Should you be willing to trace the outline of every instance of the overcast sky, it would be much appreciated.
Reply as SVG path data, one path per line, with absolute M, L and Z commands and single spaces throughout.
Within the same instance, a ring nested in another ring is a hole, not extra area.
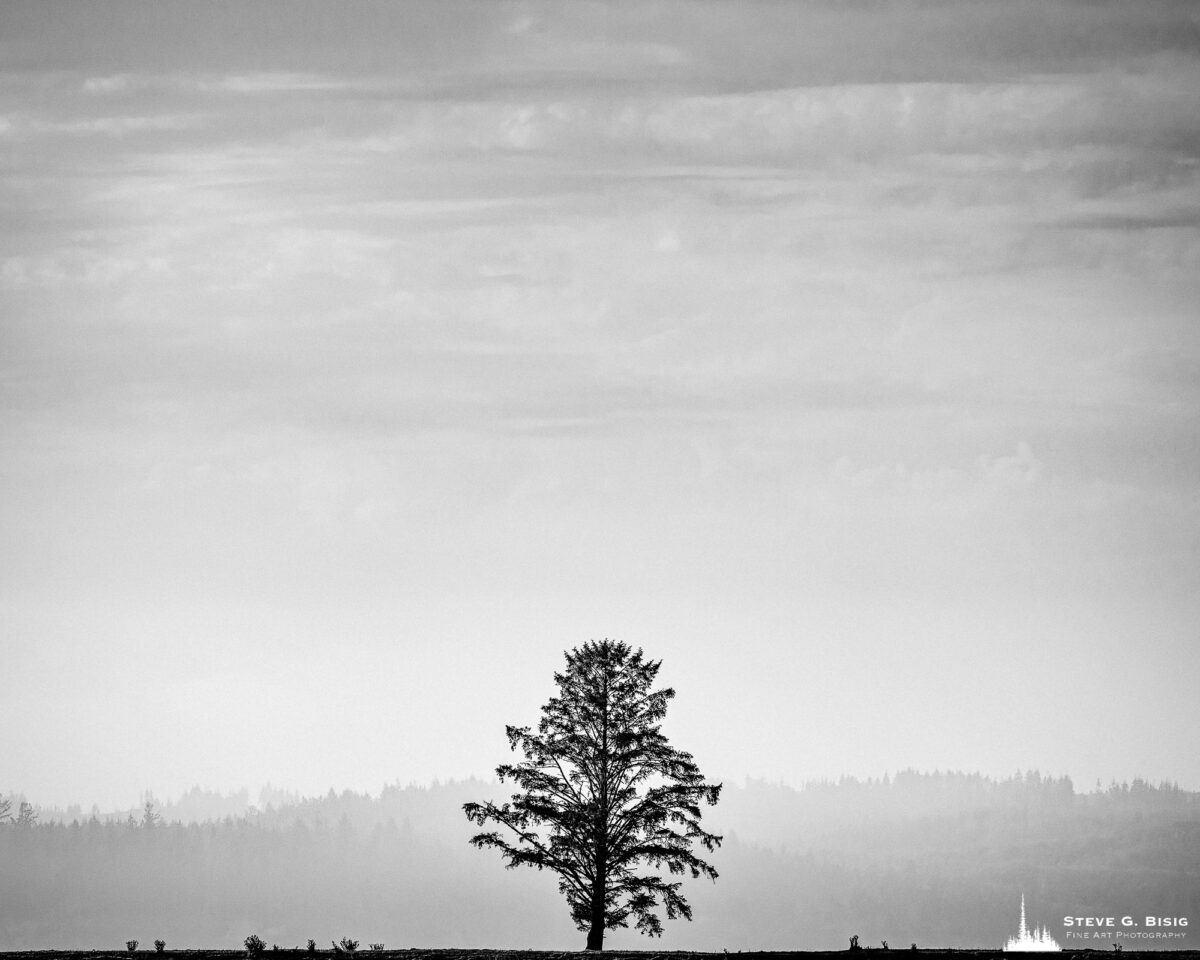
M 907 768 L 1070 774 L 1081 788 L 1139 775 L 1200 789 L 1200 429 L 1200 8 L 1189 2 L 828 2 L 72 4 L 5 0 L 0 20 L 0 787 L 44 802 L 135 803 L 139 792 L 274 784 L 309 792 L 488 773 L 508 756 L 503 724 L 535 722 L 566 648 L 607 635 L 644 648 L 679 692 L 666 730 L 714 778 L 804 779 Z

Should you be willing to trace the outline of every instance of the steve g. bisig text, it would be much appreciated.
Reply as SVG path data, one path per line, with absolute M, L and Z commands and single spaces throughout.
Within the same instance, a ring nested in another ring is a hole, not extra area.
M 1121 939 L 1185 939 L 1189 920 L 1188 916 L 1141 916 L 1125 915 L 1121 916 L 1063 916 L 1063 925 L 1068 939 L 1086 939 L 1106 937 Z

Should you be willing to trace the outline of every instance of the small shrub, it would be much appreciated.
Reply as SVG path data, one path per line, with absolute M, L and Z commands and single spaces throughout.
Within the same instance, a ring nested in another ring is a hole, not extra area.
M 316 953 L 316 944 L 314 939 L 310 938 L 307 942 L 307 953 Z
M 344 937 L 339 941 L 340 945 L 346 952 L 353 953 L 358 949 L 359 941 L 346 937 Z
M 156 939 L 154 942 L 155 949 L 157 953 L 162 953 L 165 949 L 166 944 L 164 940 L 160 939 Z
M 259 957 L 264 952 L 266 945 L 264 941 L 256 934 L 252 934 L 244 940 L 245 949 L 250 957 Z
M 135 939 L 133 939 L 126 942 L 126 946 L 127 950 L 130 954 L 134 953 L 137 949 L 139 941 Z
M 370 950 L 374 952 L 382 952 L 384 949 L 384 943 L 370 943 L 369 946 Z

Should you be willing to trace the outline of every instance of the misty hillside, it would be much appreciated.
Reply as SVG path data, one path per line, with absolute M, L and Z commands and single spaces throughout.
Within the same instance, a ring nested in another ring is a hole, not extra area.
M 170 946 L 237 946 L 251 931 L 282 947 L 349 936 L 390 946 L 474 946 L 573 949 L 582 945 L 549 874 L 503 870 L 498 857 L 468 847 L 472 829 L 461 813 L 462 802 L 505 796 L 499 784 L 473 780 L 420 786 L 387 786 L 377 797 L 348 791 L 308 799 L 266 787 L 252 803 L 248 793 L 225 797 L 196 788 L 175 801 L 116 814 L 40 808 L 38 822 L 0 826 L 0 950 L 105 946 L 164 938 Z M 693 880 L 685 885 L 696 920 L 667 923 L 663 949 L 815 949 L 844 947 L 850 934 L 902 946 L 994 946 L 1014 931 L 1019 896 L 1026 895 L 1031 919 L 1059 935 L 1064 914 L 1147 913 L 1185 915 L 1200 902 L 1200 794 L 1141 781 L 1078 794 L 1069 780 L 1029 774 L 998 781 L 965 773 L 921 774 L 909 771 L 878 780 L 810 784 L 799 790 L 757 781 L 726 786 L 721 803 L 705 817 L 727 840 L 712 858 L 721 875 L 716 884 Z M 612 948 L 651 946 L 635 934 L 623 930 L 610 936 Z

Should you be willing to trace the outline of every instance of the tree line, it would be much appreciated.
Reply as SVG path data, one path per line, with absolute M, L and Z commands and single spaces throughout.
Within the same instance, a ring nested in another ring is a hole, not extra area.
M 758 781 L 726 785 L 710 829 L 723 835 L 718 886 L 701 882 L 691 894 L 694 923 L 667 927 L 662 944 L 672 949 L 843 948 L 853 932 L 869 943 L 993 946 L 1011 932 L 1018 898 L 1023 890 L 1040 923 L 1089 908 L 1103 915 L 1114 909 L 1185 913 L 1200 900 L 1200 794 L 1166 785 L 1113 785 L 1097 793 L 1066 793 L 1046 786 L 1047 777 L 977 778 L 971 774 L 939 773 L 811 785 L 799 789 Z M 461 815 L 461 805 L 504 790 L 498 783 L 470 779 L 427 786 L 390 786 L 374 796 L 347 790 L 200 823 L 171 822 L 170 805 L 161 806 L 163 821 L 146 824 L 144 807 L 111 817 L 56 818 L 44 808 L 17 824 L 19 802 L 0 829 L 0 949 L 118 947 L 134 936 L 147 943 L 160 936 L 173 946 L 238 946 L 251 931 L 283 947 L 351 935 L 398 946 L 500 946 L 560 949 L 576 937 L 550 876 L 513 874 L 468 847 L 473 828 Z M 613 945 L 639 946 L 635 933 L 612 933 Z M 965 805 L 944 799 L 959 790 L 983 800 Z

